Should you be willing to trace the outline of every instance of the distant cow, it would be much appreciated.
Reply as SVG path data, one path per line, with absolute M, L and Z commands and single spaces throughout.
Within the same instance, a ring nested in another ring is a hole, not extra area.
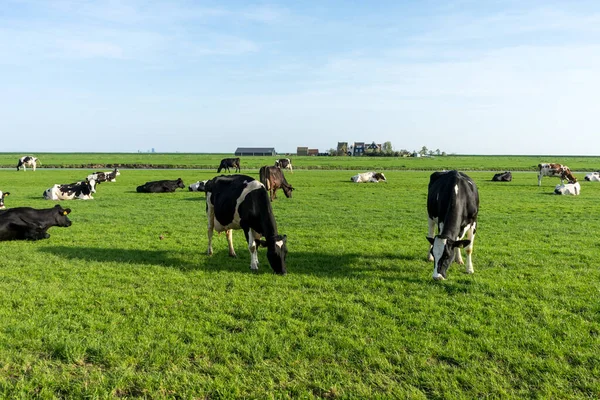
M 371 182 L 378 183 L 379 181 L 383 181 L 387 182 L 385 177 L 383 173 L 375 172 L 364 172 L 366 173 L 361 173 L 351 177 L 351 181 L 356 183 L 360 183 Z
M 10 192 L 4 192 L 0 191 L 0 209 L 5 209 L 4 198 L 9 195 L 10 195 Z
M 267 247 L 267 257 L 270 264 L 276 274 L 286 274 L 286 265 L 285 261 L 287 253 L 286 236 L 279 235 L 268 194 L 263 184 L 248 176 L 242 175 L 233 175 L 231 176 L 220 176 L 208 181 L 205 186 L 206 193 L 208 229 L 208 254 L 213 255 L 212 241 L 213 231 L 221 232 L 226 231 L 230 256 L 236 257 L 232 241 L 232 229 L 243 229 L 251 256 L 251 270 L 258 270 L 258 263 L 257 246 Z M 261 240 L 262 236 L 266 240 Z
M 577 178 L 572 174 L 570 169 L 565 165 L 558 164 L 554 163 L 542 163 L 538 165 L 539 174 L 538 175 L 538 186 L 541 186 L 541 181 L 543 176 L 560 177 L 562 183 L 567 179 L 569 183 L 573 183 L 577 182 Z
M 198 181 L 188 186 L 189 191 L 193 191 L 204 192 L 205 190 L 205 185 L 208 180 L 203 180 L 205 181 Z
M 217 172 L 219 173 L 224 169 L 228 172 L 230 172 L 230 168 L 235 168 L 235 172 L 240 172 L 240 159 L 239 157 L 237 158 L 228 158 L 222 159 L 218 168 Z
M 560 184 L 555 187 L 554 193 L 560 195 L 579 195 L 581 190 L 579 182 L 574 183 Z
M 92 178 L 92 180 L 81 181 L 70 184 L 56 184 L 52 187 L 44 191 L 43 196 L 45 200 L 70 200 L 75 199 L 88 200 L 93 199 L 92 193 L 95 193 L 95 182 Z
M 428 224 L 428 234 L 427 238 L 430 243 L 429 261 L 434 261 L 433 279 L 442 280 L 446 278 L 448 268 L 455 258 L 459 264 L 463 264 L 460 248 L 465 247 L 467 260 L 466 267 L 466 273 L 474 272 L 471 258 L 476 230 L 479 205 L 479 197 L 477 188 L 472 179 L 463 173 L 455 171 L 437 172 L 431 174 L 428 189 L 427 207 L 429 219 Z M 438 234 L 434 236 L 436 225 Z M 462 240 L 466 233 L 468 239 Z
M 270 194 L 271 201 L 276 198 L 276 191 L 280 188 L 282 188 L 286 197 L 291 199 L 292 195 L 292 192 L 294 189 L 286 180 L 282 170 L 278 167 L 262 166 L 259 171 L 260 181 L 266 188 Z
M 495 174 L 492 179 L 492 181 L 503 181 L 508 182 L 512 181 L 512 176 L 511 172 L 507 171 L 506 172 L 500 173 Z
M 593 181 L 600 182 L 600 172 L 591 172 L 593 173 L 589 173 L 585 176 L 585 180 L 588 181 Z
M 176 179 L 178 180 L 166 180 L 154 181 L 148 182 L 143 185 L 138 186 L 136 190 L 141 193 L 153 193 L 174 192 L 178 188 L 186 188 L 181 178 Z
M 38 164 L 41 165 L 41 163 L 38 158 L 31 156 L 24 156 L 19 159 L 17 167 L 16 167 L 18 172 L 22 166 L 24 171 L 26 171 L 26 167 L 31 167 L 33 171 L 35 171 Z
M 53 226 L 68 227 L 72 224 L 67 215 L 72 211 L 69 209 L 64 209 L 57 204 L 55 207 L 48 209 L 36 209 L 28 207 L 18 207 L 0 211 L 0 241 L 19 240 L 35 240 L 46 239 L 51 236 L 46 231 Z
M 116 182 L 116 177 L 120 175 L 120 171 L 116 168 L 112 171 L 106 172 L 96 172 L 92 174 L 88 175 L 87 179 L 90 180 L 94 179 L 96 183 L 99 184 L 103 182 Z
M 275 160 L 275 167 L 277 167 L 283 169 L 289 169 L 291 173 L 293 173 L 292 164 L 290 159 L 288 158 L 283 158 L 285 159 L 281 159 Z

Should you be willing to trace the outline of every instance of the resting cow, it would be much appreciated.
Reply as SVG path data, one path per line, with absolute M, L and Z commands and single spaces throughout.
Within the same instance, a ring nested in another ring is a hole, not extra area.
M 292 164 L 290 159 L 288 158 L 283 158 L 285 159 L 281 159 L 275 160 L 275 167 L 277 167 L 283 169 L 289 169 L 291 173 L 293 173 Z
M 71 211 L 70 209 L 64 209 L 58 205 L 49 209 L 36 209 L 28 207 L 18 207 L 0 211 L 0 241 L 19 240 L 35 240 L 46 239 L 51 236 L 46 231 L 53 226 L 67 227 L 71 226 L 71 222 L 67 216 Z
M 500 173 L 495 174 L 492 179 L 492 181 L 503 181 L 508 182 L 512 181 L 512 176 L 511 172 L 507 171 L 506 172 Z
M 0 209 L 5 209 L 4 198 L 9 195 L 10 195 L 10 192 L 4 192 L 0 191 Z
M 593 172 L 586 175 L 585 178 L 586 181 L 591 181 L 600 182 L 600 172 Z
M 104 182 L 116 182 L 116 177 L 120 175 L 120 171 L 116 168 L 112 171 L 106 172 L 96 172 L 92 174 L 88 175 L 87 179 L 90 180 L 95 180 L 97 184 Z
M 45 200 L 70 200 L 75 199 L 88 200 L 93 199 L 92 193 L 95 193 L 95 182 L 93 179 L 88 181 L 89 180 L 68 184 L 56 184 L 52 187 L 44 191 L 43 196 Z
M 477 188 L 472 179 L 463 173 L 455 171 L 436 172 L 431 175 L 428 187 L 427 209 L 429 218 L 428 223 L 428 234 L 427 238 L 430 243 L 429 261 L 434 261 L 433 279 L 442 280 L 446 278 L 448 268 L 455 258 L 459 264 L 463 264 L 460 248 L 465 247 L 467 260 L 466 265 L 466 273 L 474 272 L 471 258 L 476 230 L 479 204 L 479 197 Z M 434 236 L 436 225 L 438 234 Z M 462 240 L 466 233 L 468 239 Z
M 34 172 L 36 169 L 37 164 L 41 165 L 41 163 L 38 158 L 31 156 L 24 156 L 19 159 L 17 167 L 16 167 L 18 172 L 22 166 L 24 171 L 26 171 L 26 167 L 31 167 Z
M 142 193 L 157 193 L 174 192 L 178 188 L 186 188 L 181 178 L 176 179 L 178 180 L 166 180 L 154 181 L 148 182 L 143 185 L 141 185 L 136 188 L 137 192 Z
M 262 166 L 259 171 L 260 181 L 267 189 L 270 194 L 271 201 L 276 198 L 276 191 L 280 188 L 282 188 L 286 197 L 291 199 L 292 195 L 292 192 L 294 189 L 286 180 L 282 170 L 278 167 Z
M 383 173 L 373 172 L 364 172 L 366 173 L 361 173 L 351 177 L 351 181 L 355 183 L 364 183 L 369 182 L 378 183 L 379 181 L 383 181 L 387 182 L 387 181 Z
M 203 180 L 205 181 L 198 181 L 188 186 L 189 191 L 193 191 L 204 192 L 205 190 L 205 185 L 208 180 Z
M 554 193 L 560 195 L 579 195 L 581 190 L 579 182 L 574 183 L 560 184 L 555 187 Z
M 564 165 L 553 163 L 542 163 L 538 165 L 539 174 L 538 175 L 538 186 L 541 186 L 541 181 L 543 176 L 560 177 L 562 183 L 567 179 L 569 183 L 573 183 L 577 182 L 577 178 L 573 175 L 568 167 Z
M 218 168 L 217 172 L 219 173 L 224 169 L 228 172 L 230 172 L 230 168 L 235 168 L 235 172 L 239 172 L 241 171 L 240 166 L 240 159 L 239 157 L 237 158 L 228 158 L 222 159 Z
M 220 176 L 208 181 L 205 186 L 206 196 L 208 228 L 208 254 L 213 255 L 212 241 L 213 231 L 221 232 L 226 231 L 230 256 L 236 257 L 232 241 L 232 229 L 243 229 L 250 253 L 252 271 L 258 269 L 258 263 L 257 246 L 267 247 L 267 258 L 274 272 L 280 274 L 286 274 L 286 265 L 285 261 L 287 253 L 286 236 L 279 235 L 268 194 L 263 184 L 248 176 L 240 175 Z M 262 236 L 266 240 L 261 240 Z

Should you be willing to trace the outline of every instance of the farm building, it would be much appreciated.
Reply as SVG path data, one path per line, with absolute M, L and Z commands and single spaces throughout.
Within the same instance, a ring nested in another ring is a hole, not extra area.
M 308 154 L 308 147 L 297 147 L 297 155 L 300 156 L 307 156 Z
M 311 156 L 317 156 L 319 152 L 318 149 L 309 149 L 308 151 L 308 155 Z
M 235 154 L 237 156 L 276 156 L 276 152 L 274 148 L 260 147 L 240 147 L 236 149 Z

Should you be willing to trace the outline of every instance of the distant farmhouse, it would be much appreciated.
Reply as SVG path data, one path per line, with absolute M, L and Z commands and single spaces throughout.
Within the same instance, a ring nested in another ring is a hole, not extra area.
M 308 147 L 297 147 L 297 156 L 308 156 Z
M 368 142 L 355 142 L 349 146 L 347 142 L 338 142 L 337 147 L 337 155 L 360 156 L 364 155 L 367 150 L 374 152 L 378 152 L 382 150 L 382 145 L 374 142 L 370 144 L 365 144 Z
M 240 147 L 236 149 L 235 154 L 237 156 L 276 156 L 277 154 L 275 148 L 269 147 Z

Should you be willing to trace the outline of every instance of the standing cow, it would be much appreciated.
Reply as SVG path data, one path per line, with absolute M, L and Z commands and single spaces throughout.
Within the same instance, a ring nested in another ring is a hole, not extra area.
M 427 238 L 430 243 L 429 261 L 434 261 L 433 280 L 445 280 L 448 268 L 455 258 L 460 265 L 464 263 L 459 249 L 465 247 L 467 260 L 466 267 L 466 273 L 474 272 L 471 258 L 476 230 L 479 205 L 479 197 L 477 188 L 472 179 L 463 173 L 454 170 L 445 172 L 436 172 L 431 175 L 428 189 L 427 208 L 429 218 L 428 223 L 428 234 Z M 438 234 L 434 236 L 436 225 Z M 466 233 L 468 239 L 462 240 Z
M 250 268 L 254 271 L 258 270 L 258 263 L 257 246 L 267 247 L 267 258 L 274 272 L 282 275 L 286 273 L 287 237 L 279 235 L 268 194 L 263 184 L 248 176 L 242 175 L 217 176 L 205 183 L 208 227 L 208 256 L 213 254 L 212 242 L 213 230 L 220 232 L 226 231 L 230 256 L 236 256 L 233 246 L 232 235 L 232 229 L 243 229 L 251 256 L 251 263 Z
M 222 159 L 218 168 L 217 173 L 219 173 L 224 169 L 228 172 L 230 172 L 230 168 L 235 168 L 235 172 L 239 172 L 241 171 L 240 166 L 240 159 L 239 157 L 237 158 L 228 158 Z
M 10 192 L 4 192 L 0 191 L 0 209 L 5 209 L 4 198 L 9 195 L 10 195 Z
M 283 169 L 289 169 L 291 173 L 293 173 L 292 164 L 290 159 L 288 158 L 282 158 L 284 159 L 279 159 L 275 160 L 275 167 L 277 167 Z
M 26 171 L 26 167 L 31 167 L 34 172 L 36 169 L 37 164 L 41 165 L 41 163 L 38 158 L 31 156 L 24 156 L 19 159 L 17 167 L 16 167 L 18 172 L 22 166 L 24 171 Z
M 262 166 L 259 171 L 260 181 L 267 189 L 270 194 L 271 201 L 276 198 L 276 191 L 280 188 L 282 188 L 286 197 L 291 199 L 292 195 L 292 191 L 295 190 L 286 180 L 282 170 L 278 167 Z
M 539 174 L 538 172 L 538 186 L 541 186 L 541 181 L 543 176 L 560 177 L 562 183 L 567 179 L 569 183 L 573 183 L 577 182 L 577 178 L 573 175 L 570 169 L 565 165 L 554 163 L 542 163 L 538 165 Z

